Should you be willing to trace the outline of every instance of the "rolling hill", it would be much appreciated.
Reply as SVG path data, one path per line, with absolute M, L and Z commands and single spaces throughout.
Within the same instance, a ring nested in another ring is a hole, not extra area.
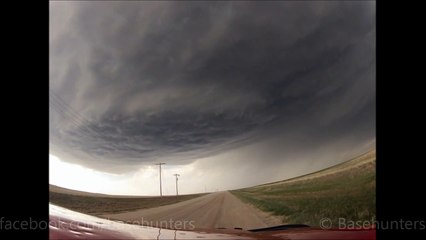
M 306 224 L 319 227 L 321 219 L 327 218 L 336 226 L 340 218 L 353 221 L 371 221 L 375 218 L 376 208 L 376 185 L 375 181 L 376 151 L 372 150 L 368 152 L 348 161 L 313 173 L 282 181 L 231 191 L 235 195 L 245 202 L 249 203 L 264 211 L 269 212 L 282 218 L 283 223 L 295 223 Z

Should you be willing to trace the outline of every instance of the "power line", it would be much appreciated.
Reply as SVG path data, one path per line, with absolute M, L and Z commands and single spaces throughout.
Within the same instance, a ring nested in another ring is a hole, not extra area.
M 104 139 L 110 137 L 101 132 L 93 126 L 93 122 L 75 110 L 59 96 L 53 92 L 54 91 L 49 90 L 50 101 L 49 101 L 51 109 L 58 113 L 68 120 L 68 124 L 69 123 L 74 127 L 74 131 L 85 137 L 89 139 L 93 139 L 94 138 L 101 141 L 104 144 L 111 145 L 111 143 Z
M 72 125 L 72 130 L 67 129 L 67 132 L 76 133 L 78 137 L 84 137 L 89 140 L 93 141 L 95 138 L 98 145 L 110 145 L 113 143 L 106 141 L 107 136 L 102 133 L 97 129 L 94 128 L 92 122 L 75 110 L 65 101 L 59 96 L 53 92 L 54 91 L 49 90 L 49 109 L 52 110 L 58 114 L 63 118 L 67 120 L 68 124 Z M 53 126 L 51 123 L 49 127 L 49 131 L 51 134 L 53 130 Z M 90 151 L 86 152 L 89 156 L 94 157 Z
M 50 102 L 54 110 L 61 112 L 64 117 L 67 117 L 67 120 L 71 121 L 73 126 L 74 126 L 78 129 L 84 131 L 84 130 L 89 132 L 99 138 L 101 138 L 105 137 L 105 136 L 92 126 L 92 122 L 75 110 L 68 104 L 59 96 L 53 92 L 49 90 L 50 98 Z

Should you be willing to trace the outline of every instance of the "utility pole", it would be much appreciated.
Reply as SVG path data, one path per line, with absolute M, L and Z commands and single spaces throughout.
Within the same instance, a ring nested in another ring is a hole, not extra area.
M 177 174 L 172 174 L 175 176 L 176 180 L 176 195 L 178 195 L 178 177 L 181 175 Z
M 166 163 L 158 163 L 154 165 L 159 165 L 159 171 L 160 185 L 160 196 L 162 196 L 162 185 L 161 174 L 162 176 L 161 171 L 161 166 L 165 164 Z

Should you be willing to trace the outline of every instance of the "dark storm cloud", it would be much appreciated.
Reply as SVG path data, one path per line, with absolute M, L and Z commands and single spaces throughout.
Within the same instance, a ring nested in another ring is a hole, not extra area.
M 163 159 L 183 163 L 277 135 L 293 142 L 294 148 L 301 148 L 296 139 L 304 139 L 312 146 L 351 135 L 360 142 L 374 138 L 375 107 L 375 6 L 374 2 L 312 2 L 192 2 L 52 2 L 50 23 L 51 148 L 53 153 L 84 165 L 110 171 L 116 171 L 117 162 L 123 168 Z

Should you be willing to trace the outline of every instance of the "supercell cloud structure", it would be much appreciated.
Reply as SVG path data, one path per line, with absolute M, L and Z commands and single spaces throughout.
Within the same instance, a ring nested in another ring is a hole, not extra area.
M 159 161 L 166 161 L 170 164 L 185 165 L 202 158 L 214 159 L 216 155 L 239 150 L 258 153 L 257 159 L 240 159 L 234 161 L 249 162 L 283 163 L 292 157 L 317 149 L 324 149 L 331 154 L 360 150 L 375 140 L 375 3 L 368 1 L 339 1 L 207 2 L 155 2 L 147 1 L 123 2 L 108 1 L 104 2 L 50 2 L 50 152 L 66 161 L 102 171 L 116 173 L 124 172 Z

